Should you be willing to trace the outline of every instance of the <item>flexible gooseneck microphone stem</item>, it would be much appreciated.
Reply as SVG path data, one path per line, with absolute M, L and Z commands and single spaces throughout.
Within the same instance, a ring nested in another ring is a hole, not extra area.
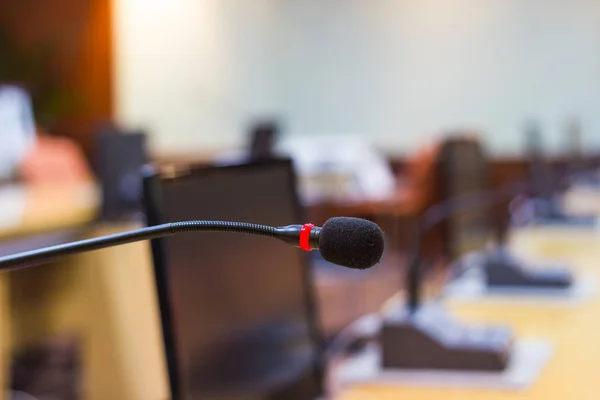
M 298 232 L 302 227 L 296 225 L 278 228 L 262 225 L 247 223 L 219 221 L 184 221 L 163 224 L 115 234 L 68 243 L 30 251 L 4 257 L 0 257 L 0 271 L 17 269 L 32 266 L 66 256 L 134 242 L 155 239 L 186 232 L 232 232 L 277 238 L 294 245 L 293 240 L 294 232 Z M 311 241 L 313 245 L 318 239 L 320 228 L 311 230 Z
M 115 234 L 58 245 L 7 256 L 0 258 L 0 271 L 13 270 L 32 266 L 66 256 L 139 241 L 161 238 L 179 233 L 192 232 L 226 232 L 247 234 L 275 238 L 306 251 L 319 250 L 325 259 L 336 264 L 358 269 L 368 268 L 379 262 L 383 252 L 383 235 L 379 227 L 374 223 L 356 218 L 337 217 L 326 221 L 322 228 L 310 224 L 275 227 L 250 223 L 219 221 L 188 221 L 168 223 Z
M 524 190 L 528 186 L 523 182 L 517 182 L 500 187 L 500 188 L 476 192 L 448 199 L 427 209 L 418 221 L 415 231 L 412 250 L 406 275 L 407 285 L 407 293 L 408 297 L 407 304 L 409 312 L 416 312 L 420 304 L 421 274 L 421 267 L 423 247 L 422 244 L 424 236 L 439 224 L 452 215 L 482 207 L 489 207 L 502 201 Z

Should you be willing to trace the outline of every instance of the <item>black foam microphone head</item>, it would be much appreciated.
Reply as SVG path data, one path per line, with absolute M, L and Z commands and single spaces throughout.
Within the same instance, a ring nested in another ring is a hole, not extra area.
M 366 269 L 371 267 L 380 261 L 384 250 L 384 236 L 382 231 L 377 224 L 367 220 L 357 218 L 343 217 L 335 217 L 326 221 L 322 227 L 319 237 L 319 250 L 324 259 L 332 263 L 356 269 Z

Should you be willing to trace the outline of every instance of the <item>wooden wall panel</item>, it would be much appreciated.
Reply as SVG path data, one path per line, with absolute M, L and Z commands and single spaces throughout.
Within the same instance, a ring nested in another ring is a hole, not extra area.
M 14 42 L 25 52 L 42 44 L 50 43 L 52 56 L 46 68 L 54 72 L 60 82 L 68 92 L 74 95 L 66 110 L 52 126 L 56 133 L 64 134 L 77 140 L 89 154 L 93 144 L 91 131 L 95 124 L 111 119 L 113 113 L 112 100 L 112 48 L 111 25 L 111 0 L 0 0 L 0 24 Z

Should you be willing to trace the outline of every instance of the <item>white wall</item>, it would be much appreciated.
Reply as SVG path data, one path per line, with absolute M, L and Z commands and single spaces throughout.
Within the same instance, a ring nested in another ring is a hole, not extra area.
M 570 115 L 581 117 L 588 137 L 600 132 L 600 3 L 588 0 L 329 0 L 288 1 L 281 23 L 286 34 L 279 45 L 285 56 L 282 61 L 281 96 L 293 132 L 327 133 L 352 132 L 368 134 L 388 149 L 408 150 L 414 146 L 423 134 L 446 128 L 465 126 L 479 127 L 486 132 L 486 141 L 498 151 L 509 152 L 518 151 L 524 142 L 521 128 L 526 118 L 538 118 L 556 147 L 559 142 L 559 129 Z
M 274 7 L 271 0 L 240 1 L 236 0 L 114 0 L 115 72 L 115 98 L 117 119 L 126 126 L 145 127 L 151 135 L 152 147 L 163 152 L 192 151 L 196 149 L 225 147 L 240 143 L 249 118 L 271 112 L 272 96 L 270 89 L 271 47 L 267 39 L 273 37 L 271 33 Z
M 247 117 L 280 109 L 291 134 L 357 133 L 367 135 L 389 151 L 410 151 L 426 134 L 445 128 L 468 126 L 484 129 L 487 142 L 500 152 L 518 152 L 524 141 L 520 129 L 528 117 L 538 118 L 554 147 L 558 147 L 560 128 L 571 115 L 582 119 L 587 140 L 600 131 L 600 4 L 595 0 L 251 0 L 117 0 L 117 106 L 122 121 L 147 125 L 155 134 L 155 144 L 165 149 L 183 149 L 241 142 Z

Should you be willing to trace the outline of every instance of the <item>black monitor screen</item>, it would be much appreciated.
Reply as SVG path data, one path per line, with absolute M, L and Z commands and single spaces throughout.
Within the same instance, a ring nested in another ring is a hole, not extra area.
M 317 398 L 321 392 L 321 377 L 319 371 L 319 337 L 315 328 L 309 272 L 305 256 L 301 251 L 276 240 L 233 233 L 183 233 L 153 243 L 162 313 L 170 314 L 167 321 L 163 318 L 167 351 L 171 353 L 171 385 L 176 398 L 186 399 L 287 400 L 305 400 Z M 285 160 L 266 163 L 196 170 L 173 179 L 154 178 L 150 203 L 160 204 L 149 217 L 151 223 L 197 219 L 250 222 L 278 226 L 301 223 L 294 187 L 295 181 L 291 164 Z
M 249 145 L 250 159 L 255 160 L 263 160 L 275 157 L 274 156 L 274 147 L 279 131 L 277 123 L 273 121 L 263 121 L 254 125 L 251 131 L 250 146 Z
M 105 129 L 98 134 L 98 150 L 96 164 L 97 173 L 102 183 L 103 205 L 103 217 L 110 219 L 123 217 L 131 213 L 139 212 L 141 208 L 141 179 L 140 170 L 147 161 L 146 144 L 146 135 L 141 132 L 120 133 L 116 130 Z

